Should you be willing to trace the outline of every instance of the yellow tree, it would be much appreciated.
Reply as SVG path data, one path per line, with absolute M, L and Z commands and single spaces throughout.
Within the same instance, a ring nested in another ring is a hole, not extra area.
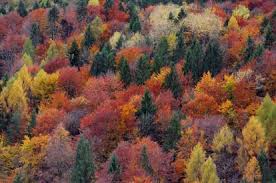
M 264 129 L 259 121 L 255 117 L 251 117 L 249 121 L 243 129 L 242 132 L 243 140 L 243 144 L 245 149 L 250 157 L 259 155 L 259 154 L 262 150 L 266 151 L 267 149 L 267 145 L 265 139 L 265 133 Z
M 56 73 L 51 74 L 47 74 L 44 70 L 40 70 L 35 77 L 33 81 L 32 90 L 33 95 L 41 99 L 44 98 L 48 98 L 49 95 L 55 91 L 58 80 L 59 75 Z
M 16 79 L 21 79 L 23 88 L 26 93 L 30 90 L 32 82 L 32 78 L 29 72 L 28 73 L 28 69 L 26 65 L 23 65 L 19 71 L 18 70 L 16 77 L 18 78 Z
M 216 166 L 213 161 L 211 157 L 209 157 L 204 163 L 201 167 L 201 179 L 200 183 L 219 183 L 220 181 L 218 175 L 217 176 Z
M 25 52 L 22 58 L 23 62 L 25 65 L 29 66 L 33 65 L 33 61 L 30 55 L 26 53 Z
M 234 139 L 233 134 L 230 128 L 226 125 L 225 124 L 215 136 L 212 143 L 212 149 L 216 152 L 220 152 L 224 149 L 227 148 L 228 151 L 230 151 L 230 145 L 233 143 Z
M 235 16 L 231 16 L 231 18 L 229 20 L 228 25 L 228 29 L 230 29 L 239 30 L 240 28 L 238 24 L 237 19 L 236 20 Z
M 205 151 L 203 149 L 201 144 L 199 143 L 194 147 L 189 160 L 188 159 L 187 169 L 186 167 L 187 180 L 188 182 L 192 182 L 199 181 L 201 176 L 201 167 L 202 165 L 205 161 Z
M 260 169 L 258 162 L 258 160 L 254 157 L 253 156 L 247 164 L 244 171 L 243 177 L 246 182 L 253 183 L 261 183 L 262 181 L 262 177 Z

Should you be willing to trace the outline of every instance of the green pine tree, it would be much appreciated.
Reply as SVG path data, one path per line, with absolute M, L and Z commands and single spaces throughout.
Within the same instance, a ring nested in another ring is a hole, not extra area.
M 36 1 L 35 1 L 32 6 L 32 10 L 40 9 L 38 8 L 40 7 L 38 2 Z
M 183 69 L 185 75 L 186 74 L 191 73 L 194 83 L 196 83 L 202 77 L 203 73 L 202 64 L 203 56 L 203 52 L 202 47 L 198 40 L 195 38 L 193 38 L 192 42 L 186 53 L 186 62 Z
M 82 65 L 80 58 L 80 52 L 77 42 L 74 40 L 68 52 L 70 62 L 71 66 L 72 66 L 78 67 L 78 70 L 80 70 L 80 66 Z
M 167 65 L 169 65 L 169 53 L 168 49 L 169 47 L 167 39 L 164 37 L 162 37 L 158 46 L 155 53 L 153 67 L 153 72 L 158 73 L 159 73 L 161 68 Z
M 251 37 L 250 35 L 247 40 L 247 44 L 244 52 L 244 59 L 245 63 L 246 63 L 252 59 L 254 55 L 255 45 L 254 41 Z
M 72 171 L 71 178 L 71 182 L 74 183 L 87 183 L 91 181 L 94 177 L 95 171 L 95 167 L 93 158 L 90 145 L 88 140 L 87 140 L 82 135 L 78 143 L 75 164 Z
M 253 57 L 256 58 L 261 57 L 263 55 L 264 51 L 264 46 L 262 44 L 258 44 L 255 50 L 254 49 Z
M 165 80 L 164 85 L 163 85 L 165 89 L 170 89 L 174 96 L 176 98 L 180 97 L 182 94 L 182 89 L 177 73 L 175 69 L 175 67 L 171 67 L 171 72 L 166 76 Z
M 151 75 L 151 65 L 150 65 L 148 57 L 145 55 L 141 57 L 138 62 L 136 67 L 135 76 L 135 80 L 136 84 L 141 85 L 142 85 L 146 82 L 145 81 L 149 79 Z
M 30 136 L 32 134 L 32 130 L 36 125 L 36 111 L 34 108 L 31 114 L 31 118 L 28 125 L 27 130 L 27 132 Z
M 155 115 L 155 114 L 157 110 L 157 109 L 154 103 L 153 102 L 152 96 L 151 95 L 149 91 L 147 90 L 146 90 L 143 97 L 141 102 L 141 106 L 139 110 L 138 110 L 136 114 L 139 116 L 144 115 L 142 114 L 146 115 L 145 114 Z
M 168 129 L 167 129 L 165 138 L 164 143 L 164 149 L 167 151 L 175 148 L 179 139 L 180 139 L 181 135 L 181 127 L 179 115 L 175 114 L 174 114 L 170 122 Z
M 259 166 L 261 170 L 262 178 L 262 183 L 272 182 L 276 181 L 276 180 L 273 180 L 272 173 L 270 167 L 270 163 L 268 158 L 265 152 L 263 151 L 262 150 L 258 157 Z
M 265 30 L 265 42 L 264 44 L 265 48 L 270 49 L 271 49 L 272 45 L 273 45 L 275 40 L 272 29 L 270 22 L 266 27 Z
M 177 42 L 176 47 L 174 51 L 174 57 L 173 55 L 174 61 L 174 62 L 178 62 L 179 60 L 184 58 L 185 56 L 185 50 L 184 35 L 184 31 L 182 27 L 181 29 L 177 34 Z
M 87 15 L 87 8 L 88 0 L 78 0 L 76 4 L 77 4 L 76 13 L 77 11 L 77 18 L 79 22 L 80 20 L 80 22 L 84 20 L 85 20 L 85 19 Z
M 121 173 L 119 172 L 121 171 L 120 168 L 121 168 L 119 162 L 119 161 L 116 155 L 114 154 L 113 153 L 109 164 L 108 172 L 111 174 Z
M 54 39 L 54 38 L 56 35 L 58 31 L 57 20 L 58 22 L 59 14 L 59 9 L 55 6 L 54 6 L 49 10 L 48 15 L 49 31 L 52 39 Z
M 43 43 L 43 38 L 42 34 L 40 30 L 40 27 L 38 23 L 33 23 L 31 27 L 30 35 L 30 39 L 31 39 L 34 46 L 35 47 L 39 44 Z
M 11 117 L 10 122 L 8 125 L 7 132 L 7 138 L 9 143 L 11 143 L 15 142 L 18 137 L 19 137 L 20 133 L 20 129 L 21 115 L 20 111 L 17 111 L 13 112 Z
M 141 166 L 146 172 L 147 173 L 150 175 L 153 175 L 154 171 L 152 167 L 148 157 L 147 150 L 146 146 L 143 146 L 141 153 L 140 159 L 141 165 Z
M 177 16 L 178 20 L 182 20 L 183 18 L 187 17 L 187 14 L 183 8 L 181 8 L 179 13 L 178 14 L 178 18 Z
M 91 75 L 96 76 L 98 76 L 102 74 L 106 74 L 109 71 L 114 72 L 115 70 L 115 54 L 113 50 L 111 48 L 110 44 L 105 44 L 99 53 L 98 52 L 91 66 L 91 70 L 90 71 Z
M 28 12 L 23 1 L 21 0 L 19 2 L 17 11 L 20 16 L 23 17 L 27 16 Z
M 120 78 L 126 87 L 127 86 L 131 83 L 132 78 L 131 80 L 131 74 L 129 66 L 126 59 L 123 57 L 122 57 L 119 64 L 119 70 Z
M 91 25 L 89 24 L 86 29 L 84 36 L 84 38 L 83 45 L 88 48 L 90 48 L 93 44 L 95 42 L 95 38 L 94 37 L 91 29 Z
M 32 40 L 28 38 L 27 40 L 26 38 L 26 40 L 23 47 L 23 53 L 25 53 L 32 57 L 33 58 L 35 54 L 35 49 L 33 45 Z
M 223 58 L 222 54 L 222 50 L 220 48 L 219 42 L 216 40 L 211 40 L 210 42 L 209 40 L 204 58 L 203 65 L 203 72 L 206 72 L 210 71 L 210 72 L 213 76 L 219 73 L 222 67 Z
M 129 28 L 131 32 L 135 33 L 141 31 L 141 26 L 139 18 L 137 14 L 138 13 L 132 13 L 130 19 Z
M 14 177 L 13 183 L 24 183 L 24 180 L 21 174 L 16 174 L 15 179 Z

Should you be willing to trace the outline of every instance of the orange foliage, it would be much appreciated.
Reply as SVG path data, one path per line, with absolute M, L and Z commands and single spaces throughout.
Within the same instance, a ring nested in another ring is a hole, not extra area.
M 138 60 L 143 54 L 145 50 L 145 49 L 137 47 L 131 47 L 129 48 L 125 48 L 119 51 L 116 56 L 115 60 L 118 65 L 119 63 L 121 58 L 124 57 L 125 57 L 129 64 L 134 63 L 132 62 L 138 61 Z
M 58 91 L 56 92 L 50 96 L 50 101 L 46 100 L 42 102 L 40 106 L 40 110 L 43 111 L 47 109 L 48 108 L 55 108 L 55 109 L 68 111 L 70 107 L 69 99 L 67 95 L 63 92 L 62 91 Z

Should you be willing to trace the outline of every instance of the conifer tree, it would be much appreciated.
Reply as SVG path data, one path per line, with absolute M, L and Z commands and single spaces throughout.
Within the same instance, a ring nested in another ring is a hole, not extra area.
M 187 14 L 183 8 L 181 8 L 179 13 L 178 14 L 178 18 L 177 16 L 178 20 L 181 20 L 187 16 Z
M 146 171 L 146 173 L 150 174 L 148 175 L 153 175 L 153 169 L 150 162 L 148 157 L 147 150 L 146 146 L 143 146 L 141 153 L 140 160 L 142 168 Z
M 181 136 L 181 129 L 180 120 L 178 115 L 174 114 L 172 118 L 168 128 L 166 132 L 166 135 L 164 143 L 164 149 L 168 151 L 168 150 L 173 149 L 176 147 L 177 143 Z
M 115 70 L 115 59 L 114 61 L 115 54 L 113 50 L 112 50 L 110 45 L 108 43 L 106 44 L 105 44 L 100 52 L 96 55 L 90 70 L 91 75 L 96 76 L 98 76 L 102 74 L 106 74 L 109 71 L 114 72 Z
M 35 1 L 32 6 L 32 10 L 40 9 L 39 8 L 39 3 L 36 1 Z
M 130 23 L 129 27 L 130 31 L 134 33 L 141 31 L 141 26 L 139 18 L 136 11 L 132 13 L 131 14 L 130 21 L 129 25 Z
M 57 7 L 55 6 L 53 6 L 49 11 L 48 15 L 49 29 L 50 34 L 52 39 L 54 39 L 54 38 L 58 31 L 57 23 L 59 16 L 59 11 Z
M 93 44 L 95 42 L 95 38 L 94 37 L 91 29 L 91 25 L 89 24 L 86 29 L 84 36 L 84 38 L 83 45 L 88 48 L 90 48 Z
M 17 11 L 20 16 L 23 17 L 27 16 L 28 12 L 23 1 L 21 0 L 19 2 Z
M 10 122 L 7 129 L 7 134 L 8 142 L 11 143 L 15 142 L 17 138 L 18 137 L 19 137 L 20 130 L 21 114 L 19 111 L 15 111 L 12 115 Z
M 265 30 L 265 42 L 264 44 L 265 48 L 270 49 L 271 49 L 272 46 L 275 41 L 275 40 L 272 29 L 270 22 L 266 27 Z
M 167 39 L 164 37 L 162 37 L 158 46 L 155 53 L 153 67 L 153 72 L 158 73 L 160 72 L 160 69 L 166 65 L 169 65 L 169 50 L 168 52 L 169 47 Z
M 185 46 L 183 32 L 184 32 L 182 27 L 181 29 L 177 34 L 177 42 L 176 47 L 174 51 L 174 62 L 178 62 L 179 60 L 184 58 L 185 56 Z
M 77 7 L 76 9 L 78 22 L 79 20 L 80 22 L 84 20 L 85 20 L 85 19 L 87 15 L 87 8 L 88 0 L 78 0 L 77 3 Z
M 217 176 L 216 166 L 213 161 L 211 157 L 209 157 L 204 163 L 201 167 L 201 181 L 199 182 L 204 183 L 219 183 L 220 181 L 218 175 Z
M 151 66 L 149 62 L 148 57 L 145 55 L 141 57 L 138 62 L 136 67 L 135 76 L 135 80 L 136 84 L 141 85 L 145 83 L 145 81 L 149 79 L 151 75 Z
M 71 66 L 79 67 L 78 68 L 79 71 L 80 69 L 81 64 L 82 66 L 81 62 L 80 57 L 80 52 L 77 42 L 74 40 L 68 52 L 69 56 L 69 58 Z
M 247 44 L 244 52 L 244 59 L 245 63 L 246 63 L 252 59 L 254 55 L 255 45 L 254 41 L 251 37 L 250 35 L 247 40 Z
M 205 152 L 202 147 L 200 143 L 198 143 L 193 149 L 190 157 L 188 161 L 187 167 L 186 170 L 187 178 L 188 182 L 193 182 L 200 181 L 201 173 L 201 167 L 205 161 Z
M 40 30 L 39 24 L 37 23 L 33 23 L 31 28 L 30 35 L 30 39 L 31 39 L 34 46 L 35 47 L 39 44 L 43 43 L 43 38 L 42 34 Z
M 85 183 L 90 182 L 93 177 L 94 177 L 95 171 L 95 167 L 90 145 L 88 140 L 81 136 L 81 137 L 78 143 L 77 150 L 76 158 L 75 163 L 71 176 L 71 182 L 74 183 Z
M 258 44 L 255 50 L 254 49 L 253 57 L 256 58 L 261 57 L 263 55 L 264 51 L 264 46 L 262 44 Z
M 218 74 L 222 67 L 222 62 L 223 60 L 222 55 L 222 51 L 220 48 L 218 41 L 214 40 L 210 40 L 212 41 L 209 41 L 204 58 L 203 65 L 203 72 L 207 72 L 210 71 L 210 72 L 213 76 L 217 74 Z
M 116 155 L 114 154 L 112 154 L 111 160 L 110 160 L 108 169 L 108 173 L 113 175 L 112 180 L 112 182 L 120 182 L 120 179 L 121 169 L 119 161 Z
M 145 93 L 142 99 L 140 108 L 136 113 L 136 115 L 139 119 L 139 130 L 142 136 L 146 136 L 153 135 L 155 134 L 156 130 L 154 122 L 154 117 L 156 113 L 157 110 L 155 105 L 153 103 L 151 95 L 149 91 L 145 91 Z
M 14 177 L 13 183 L 24 183 L 24 181 L 22 176 L 19 172 L 17 175 L 16 173 L 15 179 Z
M 258 160 L 260 169 L 262 176 L 262 183 L 272 182 L 276 181 L 276 180 L 273 179 L 272 174 L 270 167 L 270 163 L 268 158 L 265 152 L 263 151 L 262 150 L 258 157 Z
M 192 77 L 195 83 L 200 79 L 203 73 L 202 68 L 203 52 L 202 47 L 198 40 L 195 38 L 193 38 L 192 42 L 186 53 L 186 62 L 183 69 L 184 73 L 184 74 L 188 74 L 190 71 L 192 75 Z
M 170 89 L 174 96 L 176 98 L 180 97 L 182 93 L 182 89 L 177 73 L 175 69 L 175 67 L 171 67 L 171 69 L 170 73 L 166 76 L 164 84 L 164 88 L 166 89 Z
M 26 53 L 27 54 L 33 58 L 35 53 L 35 50 L 31 39 L 28 38 L 25 42 L 23 48 L 23 53 Z
M 123 56 L 120 61 L 119 68 L 120 79 L 122 80 L 125 86 L 128 86 L 131 82 L 132 78 L 131 80 L 131 74 L 129 66 L 126 59 Z
M 32 134 L 32 130 L 36 125 L 36 111 L 34 108 L 31 114 L 31 118 L 28 125 L 27 130 L 27 132 L 30 136 Z
M 113 7 L 114 3 L 114 0 L 106 0 L 104 5 L 104 9 L 107 20 L 108 20 L 109 12 L 109 10 Z

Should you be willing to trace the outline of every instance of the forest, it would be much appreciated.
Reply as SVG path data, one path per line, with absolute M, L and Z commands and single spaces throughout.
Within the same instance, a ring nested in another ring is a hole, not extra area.
M 276 0 L 0 0 L 0 183 L 276 183 Z

